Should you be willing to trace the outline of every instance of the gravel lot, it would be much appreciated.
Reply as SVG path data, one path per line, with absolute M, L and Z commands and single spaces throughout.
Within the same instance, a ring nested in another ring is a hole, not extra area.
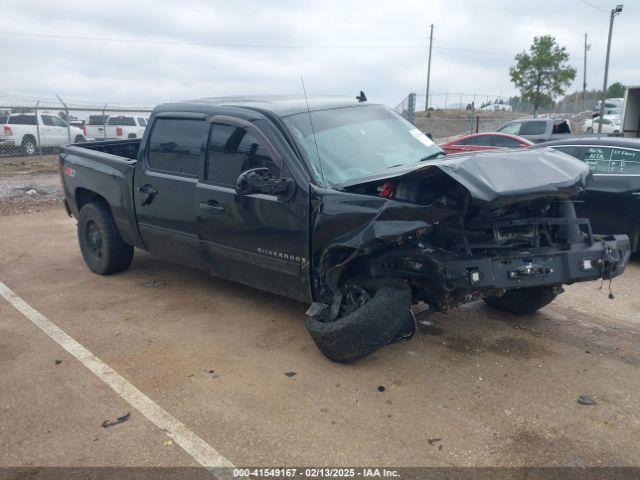
M 7 215 L 40 211 L 59 204 L 62 193 L 60 181 L 58 174 L 58 160 L 56 155 L 46 155 L 35 157 L 10 157 L 0 158 L 0 215 Z
M 57 176 L 17 174 L 0 176 L 0 281 L 102 360 L 236 465 L 386 466 L 640 466 L 640 294 L 640 261 L 634 260 L 623 277 L 613 282 L 614 301 L 595 283 L 573 285 L 551 305 L 532 317 L 516 318 L 477 303 L 435 318 L 436 328 L 421 331 L 411 340 L 398 342 L 353 365 L 337 365 L 326 360 L 314 346 L 303 324 L 306 305 L 225 281 L 137 252 L 131 270 L 107 278 L 91 274 L 82 262 L 75 235 L 75 221 L 67 217 L 60 205 L 54 206 Z M 0 300 L 0 466 L 89 466 L 196 465 L 193 458 L 1 297 Z M 32 207 L 10 203 L 27 187 L 33 187 L 50 200 Z M 102 422 L 131 411 L 128 421 L 110 428 L 101 428 Z M 580 405 L 577 398 L 587 394 L 597 405 Z

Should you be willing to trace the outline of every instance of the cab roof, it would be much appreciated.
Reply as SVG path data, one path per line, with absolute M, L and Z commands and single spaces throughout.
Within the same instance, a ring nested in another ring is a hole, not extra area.
M 303 96 L 268 95 L 270 96 L 237 96 L 204 98 L 169 104 L 163 104 L 156 107 L 156 111 L 166 111 L 175 110 L 177 107 L 202 110 L 203 108 L 226 107 L 244 108 L 256 111 L 269 112 L 279 117 L 283 117 L 295 114 L 307 112 L 307 102 Z M 366 102 L 360 102 L 349 97 L 339 96 L 308 97 L 308 104 L 309 110 L 314 111 L 336 108 L 364 106 L 370 104 Z

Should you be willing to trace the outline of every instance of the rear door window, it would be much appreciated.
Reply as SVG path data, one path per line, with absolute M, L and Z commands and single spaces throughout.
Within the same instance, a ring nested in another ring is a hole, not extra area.
M 602 147 L 588 146 L 585 147 L 584 160 L 589 166 L 593 173 L 602 174 L 606 174 L 610 173 L 610 164 L 612 149 L 608 147 Z
M 203 120 L 179 119 L 170 119 L 160 118 L 155 121 L 150 137 L 147 156 L 149 169 L 157 171 L 184 176 L 197 177 L 206 139 L 208 123 Z
M 234 185 L 239 175 L 246 170 L 262 167 L 268 168 L 275 177 L 279 177 L 281 172 L 267 151 L 255 136 L 243 128 L 221 124 L 214 124 L 210 137 L 205 178 L 212 182 L 230 186 Z
M 41 115 L 42 121 L 43 124 L 47 126 L 65 127 L 67 126 L 65 122 L 59 117 L 52 115 Z
M 36 119 L 35 115 L 11 115 L 8 122 L 9 124 L 26 125 L 36 125 Z
M 616 174 L 629 174 L 636 175 L 640 174 L 640 150 L 627 149 L 623 148 L 611 148 L 611 156 L 609 169 L 609 173 Z
M 544 121 L 532 121 L 523 123 L 519 133 L 521 135 L 543 135 L 546 131 L 546 127 L 547 123 Z
M 571 131 L 569 125 L 567 121 L 562 121 L 558 123 L 554 123 L 553 130 L 552 134 L 560 134 L 571 133 Z
M 640 175 L 640 150 L 610 147 L 596 147 L 590 146 L 585 148 L 585 161 L 590 167 L 594 174 L 632 175 Z

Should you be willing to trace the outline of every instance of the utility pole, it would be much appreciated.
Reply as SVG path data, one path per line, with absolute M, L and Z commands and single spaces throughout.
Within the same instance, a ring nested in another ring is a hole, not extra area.
M 432 52 L 433 32 L 434 26 L 432 23 L 430 26 L 429 53 L 428 56 L 428 63 L 427 78 L 426 89 L 425 112 L 428 112 L 429 105 L 430 85 L 430 78 L 431 62 Z
M 587 76 L 586 77 L 587 67 L 587 53 L 590 48 L 590 46 L 587 42 L 587 33 L 585 33 L 584 38 L 584 50 L 583 73 L 583 103 L 585 102 L 586 98 Z
M 624 6 L 620 4 L 611 10 L 610 16 L 610 20 L 607 47 L 606 54 L 604 78 L 603 87 L 600 105 L 600 110 L 598 126 L 598 133 L 602 133 L 603 120 L 603 116 L 605 111 L 605 105 L 607 90 L 608 72 L 610 55 L 610 51 L 613 25 L 615 16 L 622 12 L 623 7 Z

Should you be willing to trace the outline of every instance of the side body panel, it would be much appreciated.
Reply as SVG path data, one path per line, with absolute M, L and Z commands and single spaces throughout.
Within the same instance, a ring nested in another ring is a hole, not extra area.
M 160 121 L 174 122 L 191 121 L 200 121 L 204 123 L 204 115 L 190 112 L 173 112 L 152 116 L 150 128 L 145 132 L 138 157 L 133 185 L 133 199 L 139 232 L 149 252 L 159 257 L 198 268 L 203 268 L 200 252 L 195 220 L 195 194 L 198 175 L 189 176 L 151 168 L 149 160 L 150 150 L 150 138 L 153 134 L 155 124 Z M 202 164 L 206 140 L 204 131 L 195 147 L 198 165 Z M 180 139 L 176 138 L 167 143 L 163 148 L 171 149 L 171 143 L 180 144 Z
M 116 224 L 124 241 L 137 247 L 144 248 L 136 226 L 135 211 L 132 201 L 133 197 L 132 191 L 134 172 L 136 160 L 71 145 L 67 147 L 63 147 L 60 156 L 61 175 L 66 203 L 71 213 L 77 218 L 82 202 L 93 195 L 98 195 L 106 200 L 110 207 Z

